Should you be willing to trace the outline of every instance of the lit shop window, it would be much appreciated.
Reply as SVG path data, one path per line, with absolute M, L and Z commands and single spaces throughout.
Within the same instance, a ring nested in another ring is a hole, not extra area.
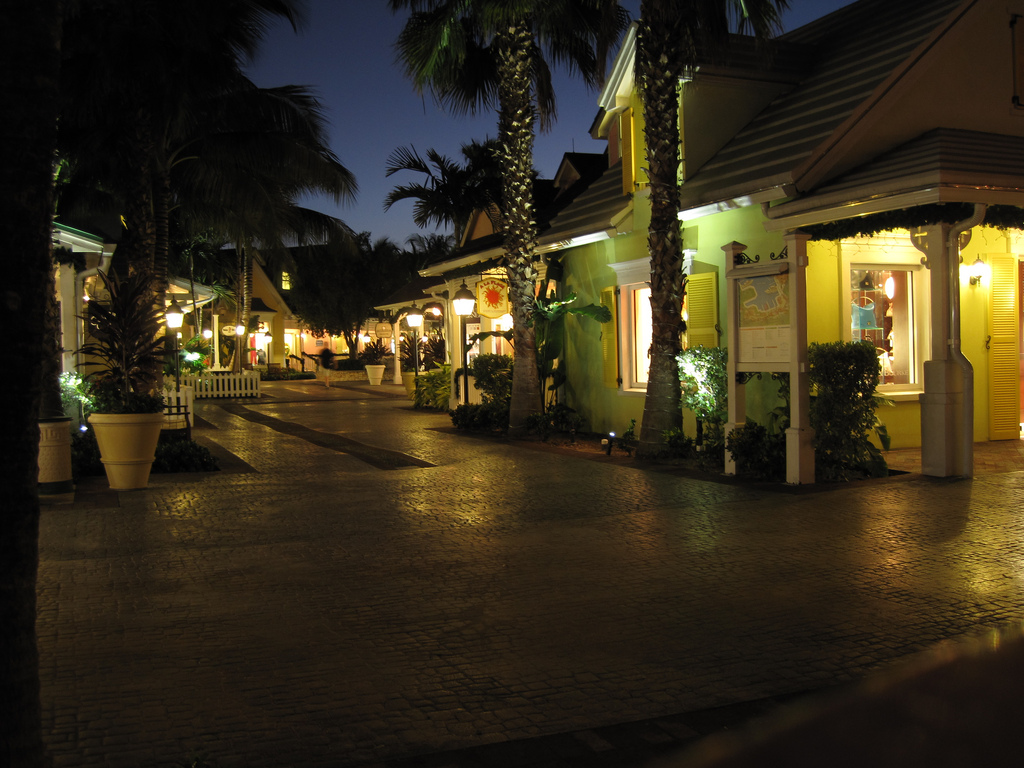
M 291 290 L 291 282 L 290 273 L 286 272 L 281 272 L 281 290 Z
M 855 341 L 867 340 L 873 344 L 879 361 L 880 371 L 880 385 L 909 385 L 918 382 L 914 319 L 915 307 L 914 274 L 908 269 L 877 267 L 873 265 L 854 266 L 850 270 L 850 319 L 851 338 Z

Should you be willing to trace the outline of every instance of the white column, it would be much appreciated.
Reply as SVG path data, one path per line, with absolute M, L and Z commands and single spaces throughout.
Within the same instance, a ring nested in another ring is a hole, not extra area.
M 951 225 L 942 223 L 925 228 L 921 237 L 915 239 L 915 245 L 926 254 L 928 270 L 931 305 L 930 331 L 931 335 L 931 359 L 924 362 L 924 393 L 920 396 L 921 410 L 922 474 L 940 477 L 964 475 L 958 459 L 963 433 L 962 415 L 964 392 L 963 371 L 950 355 L 950 258 L 957 258 L 958 254 L 948 253 L 947 242 Z
M 724 429 L 724 435 L 728 436 L 734 429 L 745 424 L 746 418 L 745 384 L 740 383 L 737 379 L 737 362 L 739 355 L 739 325 L 735 281 L 730 278 L 727 282 L 727 342 L 728 420 Z M 735 266 L 735 258 L 746 249 L 746 245 L 734 241 L 721 248 L 725 253 L 726 274 Z M 735 475 L 737 470 L 735 461 L 730 453 L 725 451 L 725 475 Z
M 811 236 L 798 230 L 785 235 L 789 265 L 790 337 L 790 426 L 786 432 L 786 482 L 792 484 L 813 484 L 815 479 L 814 434 L 809 421 L 809 385 L 807 343 L 807 304 L 806 293 L 807 243 Z

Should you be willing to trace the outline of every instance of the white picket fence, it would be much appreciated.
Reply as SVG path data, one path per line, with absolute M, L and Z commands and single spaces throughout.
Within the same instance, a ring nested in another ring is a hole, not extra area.
M 197 376 L 182 376 L 182 383 L 194 388 L 194 398 L 239 397 L 260 397 L 260 374 L 256 371 L 244 371 L 240 373 L 207 373 Z

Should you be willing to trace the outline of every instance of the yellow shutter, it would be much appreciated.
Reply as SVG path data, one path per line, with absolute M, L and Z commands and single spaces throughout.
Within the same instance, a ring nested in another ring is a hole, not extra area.
M 601 291 L 600 296 L 601 305 L 607 307 L 611 313 L 611 321 L 601 324 L 601 343 L 603 372 L 602 379 L 605 387 L 617 388 L 619 372 L 618 365 L 618 349 L 617 338 L 618 318 L 616 310 L 615 293 L 615 288 L 609 288 Z
M 687 323 L 686 348 L 701 346 L 710 348 L 719 346 L 717 272 L 707 272 L 688 276 L 686 287 Z
M 1017 291 L 1018 267 L 1016 257 L 1011 254 L 990 254 L 989 259 L 991 274 L 989 330 L 991 334 L 989 346 L 989 439 L 994 440 L 1019 439 L 1020 407 L 1020 389 L 1018 323 L 1018 302 Z
M 619 137 L 623 179 L 623 194 L 628 195 L 634 193 L 637 176 L 635 164 L 635 148 L 633 110 L 627 109 L 620 114 L 619 123 Z

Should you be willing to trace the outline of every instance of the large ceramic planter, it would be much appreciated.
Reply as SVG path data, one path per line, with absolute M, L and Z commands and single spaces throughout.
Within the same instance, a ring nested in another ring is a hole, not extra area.
M 48 497 L 74 493 L 74 486 L 72 478 L 70 418 L 62 417 L 51 419 L 39 419 L 40 438 L 38 460 L 38 482 L 40 495 Z
M 110 488 L 116 490 L 127 490 L 147 487 L 156 448 L 164 420 L 163 412 L 136 414 L 92 414 L 88 419 L 94 430 Z
M 410 400 L 414 400 L 415 396 L 416 374 L 415 372 L 410 371 L 408 372 L 402 372 L 402 382 Z
M 365 367 L 370 385 L 381 385 L 386 367 L 386 366 L 382 364 L 380 365 L 366 365 Z

